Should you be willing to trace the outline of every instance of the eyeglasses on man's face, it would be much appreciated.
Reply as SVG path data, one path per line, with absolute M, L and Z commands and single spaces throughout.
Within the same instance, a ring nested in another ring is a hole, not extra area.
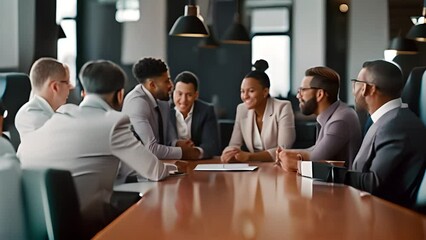
M 353 90 L 355 90 L 355 83 L 359 82 L 360 83 L 364 83 L 368 85 L 373 85 L 373 84 L 367 81 L 360 80 L 356 79 L 352 79 L 350 80 L 352 83 Z
M 320 89 L 322 88 L 314 87 L 309 87 L 303 88 L 305 87 L 299 87 L 297 91 L 298 94 L 302 95 L 304 91 L 312 89 Z

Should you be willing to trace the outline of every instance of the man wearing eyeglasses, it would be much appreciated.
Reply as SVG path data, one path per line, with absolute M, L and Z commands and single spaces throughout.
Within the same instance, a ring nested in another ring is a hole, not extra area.
M 297 94 L 301 111 L 305 115 L 315 114 L 317 117 L 317 137 L 315 145 L 307 149 L 297 149 L 287 150 L 278 148 L 276 156 L 279 156 L 276 160 L 277 164 L 287 171 L 297 171 L 297 160 L 309 160 L 313 161 L 322 160 L 336 160 L 345 161 L 345 165 L 350 166 L 360 146 L 362 140 L 360 124 L 356 112 L 338 99 L 340 80 L 338 73 L 327 67 L 314 67 L 306 70 L 305 75 Z
M 359 189 L 407 207 L 413 207 L 421 181 L 425 172 L 426 162 L 426 129 L 421 121 L 409 108 L 405 107 L 400 98 L 404 83 L 401 70 L 395 64 L 381 60 L 377 60 L 364 63 L 357 79 L 352 80 L 354 97 L 357 109 L 366 110 L 371 116 L 373 123 L 367 132 L 359 151 L 355 158 L 351 171 L 346 172 L 345 183 Z
M 15 125 L 19 133 L 21 140 L 25 137 L 25 135 L 41 127 L 54 113 L 59 107 L 65 104 L 70 91 L 73 87 L 70 82 L 69 67 L 65 64 L 61 63 L 55 59 L 51 58 L 39 58 L 32 66 L 30 73 L 30 78 L 32 90 L 32 98 L 20 108 L 15 117 Z

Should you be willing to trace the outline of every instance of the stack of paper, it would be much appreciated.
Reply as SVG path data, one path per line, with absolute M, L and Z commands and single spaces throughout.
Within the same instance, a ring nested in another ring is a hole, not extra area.
M 249 164 L 241 163 L 243 164 L 198 164 L 194 170 L 201 171 L 252 171 L 258 168 L 258 166 L 249 166 Z

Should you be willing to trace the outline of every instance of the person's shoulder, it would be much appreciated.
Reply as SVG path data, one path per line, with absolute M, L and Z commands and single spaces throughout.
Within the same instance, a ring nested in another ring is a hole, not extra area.
M 42 110 L 41 105 L 40 107 L 40 102 L 37 98 L 33 98 L 31 99 L 23 105 L 21 107 L 18 112 L 24 112 L 33 111 Z
M 79 106 L 75 104 L 69 103 L 70 104 L 65 104 L 59 107 L 56 112 L 61 113 L 65 113 L 78 111 L 79 110 Z
M 237 105 L 237 112 L 244 111 L 244 112 L 248 111 L 248 109 L 244 103 L 241 103 Z
M 272 97 L 270 97 L 269 100 L 274 107 L 277 108 L 281 109 L 287 107 L 291 107 L 291 102 L 289 100 L 279 99 Z
M 197 99 L 194 103 L 194 111 L 205 110 L 209 110 L 210 108 L 210 110 L 214 109 L 214 108 L 213 104 L 209 103 L 199 99 Z
M 201 106 L 207 106 L 205 107 L 209 106 L 213 106 L 214 105 L 210 103 L 202 100 L 200 99 L 196 99 L 198 100 L 195 100 L 194 104 L 197 104 Z

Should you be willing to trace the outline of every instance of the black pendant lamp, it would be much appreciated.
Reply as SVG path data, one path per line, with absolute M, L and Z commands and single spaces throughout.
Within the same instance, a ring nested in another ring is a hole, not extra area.
M 415 54 L 418 52 L 418 48 L 415 41 L 414 40 L 405 38 L 400 35 L 394 38 L 393 38 L 388 49 L 387 50 L 395 50 L 397 55 L 404 54 Z
M 232 25 L 228 28 L 224 35 L 222 39 L 222 43 L 229 44 L 250 44 L 250 37 L 246 29 L 242 24 L 241 21 L 240 8 L 240 4 L 239 0 L 236 0 L 237 9 L 235 14 L 234 17 L 234 21 Z
M 424 18 L 426 15 L 426 0 L 424 0 L 423 8 L 422 13 L 423 18 L 423 22 L 418 23 L 411 27 L 411 28 L 407 35 L 407 38 L 413 39 L 417 41 L 424 42 L 426 42 L 426 27 L 425 18 Z
M 208 30 L 199 12 L 199 7 L 195 4 L 195 0 L 189 0 L 187 5 L 185 6 L 184 15 L 178 18 L 171 29 L 169 35 L 173 36 L 186 37 L 207 37 L 209 34 Z

